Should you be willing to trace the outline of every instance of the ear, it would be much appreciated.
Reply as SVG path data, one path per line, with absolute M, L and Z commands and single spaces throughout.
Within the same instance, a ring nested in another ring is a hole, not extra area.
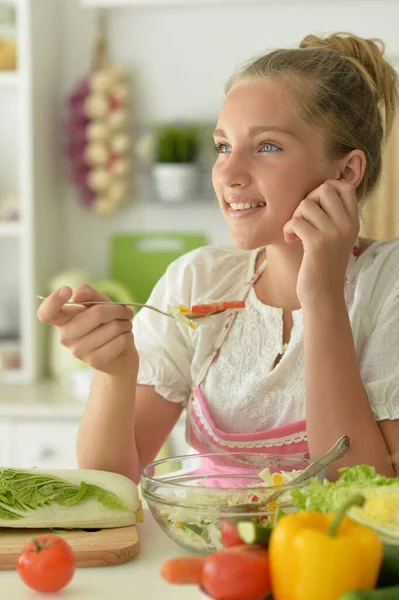
M 339 161 L 339 174 L 338 179 L 352 184 L 356 188 L 361 182 L 364 176 L 366 165 L 366 158 L 363 151 L 357 149 L 352 151 Z

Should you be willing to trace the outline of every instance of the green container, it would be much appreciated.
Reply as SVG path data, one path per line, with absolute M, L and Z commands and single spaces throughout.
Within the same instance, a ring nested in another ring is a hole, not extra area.
M 139 303 L 146 303 L 154 286 L 167 269 L 168 265 L 182 255 L 208 243 L 206 236 L 202 233 L 191 233 L 187 234 L 166 232 L 149 232 L 151 233 L 127 234 L 120 234 L 111 238 L 110 278 L 119 282 L 125 286 Z

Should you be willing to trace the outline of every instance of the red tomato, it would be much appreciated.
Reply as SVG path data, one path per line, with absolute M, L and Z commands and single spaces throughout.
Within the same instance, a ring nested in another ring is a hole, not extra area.
M 268 559 L 268 552 L 267 548 L 259 545 L 253 545 L 241 544 L 239 545 L 233 546 L 226 548 L 225 552 L 232 552 L 245 553 L 254 554 L 264 559 Z
M 205 561 L 203 573 L 203 586 L 207 594 L 216 600 L 263 600 L 270 591 L 270 583 L 269 564 L 268 560 L 255 554 L 231 552 L 221 550 L 209 556 Z
M 17 562 L 17 569 L 20 576 L 26 585 L 35 590 L 41 592 L 57 592 L 66 586 L 72 578 L 75 570 L 75 557 L 72 549 L 66 541 L 58 536 L 49 534 L 35 538 L 27 544 L 19 556 Z
M 226 547 L 241 545 L 245 544 L 239 535 L 237 526 L 233 523 L 229 521 L 223 521 L 221 527 L 221 538 L 223 546 Z

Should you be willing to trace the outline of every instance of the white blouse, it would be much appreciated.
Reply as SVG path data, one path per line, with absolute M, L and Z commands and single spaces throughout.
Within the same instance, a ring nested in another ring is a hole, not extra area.
M 239 312 L 216 360 L 211 366 L 202 387 L 215 425 L 225 432 L 246 433 L 270 429 L 305 419 L 305 395 L 302 310 L 293 311 L 293 326 L 289 343 L 283 348 L 283 310 L 262 304 L 252 288 L 248 295 L 246 308 Z M 346 301 L 363 382 L 376 420 L 399 419 L 399 239 L 375 242 L 356 259 L 351 257 L 347 271 Z M 213 325 L 199 325 L 195 330 L 145 308 L 135 317 L 133 330 L 140 359 L 138 383 L 153 386 L 165 400 L 187 404 L 192 386 L 197 382 L 199 372 L 226 320 L 226 313 L 212 318 Z M 211 299 L 236 299 L 242 296 L 244 285 L 253 276 L 258 251 L 245 252 L 232 248 L 204 247 L 186 254 L 170 265 L 155 287 L 148 302 L 164 310 L 170 305 L 184 304 L 188 306 Z M 273 368 L 276 357 L 283 354 L 279 363 Z

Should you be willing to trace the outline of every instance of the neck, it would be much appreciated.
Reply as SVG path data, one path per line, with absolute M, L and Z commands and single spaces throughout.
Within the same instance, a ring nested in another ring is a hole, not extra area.
M 255 285 L 257 296 L 263 303 L 281 308 L 285 310 L 292 311 L 300 308 L 300 304 L 297 297 L 296 290 L 298 274 L 303 258 L 303 247 L 300 241 L 289 244 L 284 243 L 277 245 L 271 245 L 266 247 L 267 267 L 264 272 Z M 261 253 L 258 258 L 257 269 L 265 257 L 264 253 Z

